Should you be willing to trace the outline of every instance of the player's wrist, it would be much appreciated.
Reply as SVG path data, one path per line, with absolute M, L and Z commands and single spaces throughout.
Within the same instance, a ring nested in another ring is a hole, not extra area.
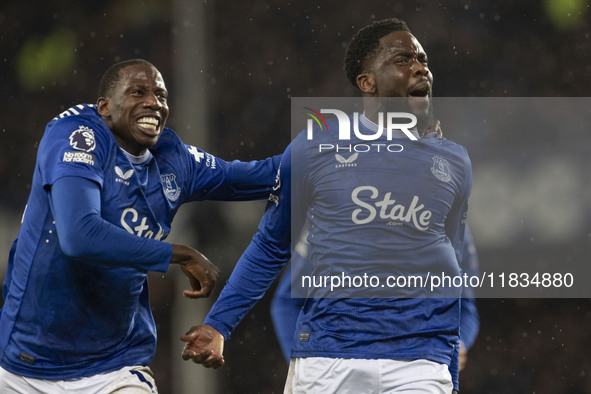
M 187 265 L 190 261 L 195 252 L 193 249 L 184 245 L 176 244 L 171 244 L 172 248 L 172 254 L 170 264 L 178 264 L 183 266 Z

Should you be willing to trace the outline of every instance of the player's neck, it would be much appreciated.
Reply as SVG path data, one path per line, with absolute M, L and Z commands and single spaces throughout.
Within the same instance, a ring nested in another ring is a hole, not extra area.
M 132 154 L 120 147 L 121 150 L 128 159 L 129 159 L 130 163 L 135 164 L 142 164 L 148 161 L 149 161 L 152 156 L 151 152 L 148 149 L 144 154 L 137 156 Z

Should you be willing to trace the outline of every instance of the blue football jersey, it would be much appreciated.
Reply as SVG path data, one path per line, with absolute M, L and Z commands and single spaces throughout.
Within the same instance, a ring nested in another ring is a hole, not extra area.
M 305 301 L 305 298 L 291 296 L 291 265 L 287 265 L 277 285 L 270 308 L 271 315 L 277 338 L 284 356 L 289 361 L 296 323 L 299 312 Z M 479 316 L 475 302 L 473 288 L 464 288 L 461 301 L 460 338 L 467 350 L 471 347 L 475 340 L 479 330 Z M 473 238 L 467 225 L 465 226 L 464 248 L 460 265 L 462 272 L 471 275 L 479 275 L 478 258 Z M 306 262 L 309 246 L 306 240 L 302 239 L 296 245 L 292 253 L 291 264 L 298 266 Z
M 345 143 L 335 140 L 334 133 L 323 131 L 312 141 L 307 141 L 305 133 L 300 134 L 285 151 L 275 192 L 271 197 L 257 233 L 236 266 L 227 284 L 205 320 L 226 337 L 272 282 L 288 259 L 292 232 L 297 237 L 304 223 L 308 225 L 309 253 L 304 267 L 291 267 L 295 275 L 360 274 L 371 272 L 380 275 L 431 271 L 459 275 L 465 224 L 472 179 L 470 162 L 466 149 L 444 138 L 427 137 L 413 142 L 401 133 L 393 138 L 368 142 L 354 137 Z M 458 298 L 430 298 L 423 293 L 420 297 L 374 297 L 369 287 L 333 294 L 325 288 L 320 297 L 306 299 L 298 318 L 292 349 L 292 357 L 321 357 L 375 359 L 427 359 L 449 365 L 457 388 L 457 358 L 459 342 L 460 302 Z M 376 132 L 377 126 L 363 116 L 359 126 L 367 136 Z M 328 123 L 328 130 L 339 129 Z
M 87 376 L 131 365 L 150 365 L 156 349 L 156 330 L 149 303 L 147 275 L 149 270 L 165 272 L 169 266 L 170 245 L 162 242 L 170 232 L 172 220 L 180 206 L 185 202 L 210 199 L 217 200 L 245 200 L 266 198 L 274 181 L 279 157 L 257 162 L 227 162 L 183 142 L 171 129 L 165 129 L 156 145 L 150 149 L 150 158 L 140 168 L 133 165 L 125 152 L 119 148 L 113 135 L 99 115 L 94 105 L 77 105 L 49 122 L 39 146 L 31 191 L 19 233 L 11 251 L 4 289 L 5 302 L 0 319 L 0 365 L 7 370 L 29 377 L 52 379 L 67 379 Z M 104 253 L 91 259 L 68 257 L 61 251 L 51 206 L 50 191 L 52 184 L 62 177 L 82 177 L 100 185 L 101 201 L 101 217 L 126 236 L 116 245 L 102 245 Z

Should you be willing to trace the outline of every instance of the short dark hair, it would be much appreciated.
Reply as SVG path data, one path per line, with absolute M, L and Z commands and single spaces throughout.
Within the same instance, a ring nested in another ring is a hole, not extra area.
M 410 33 L 410 30 L 405 22 L 397 18 L 384 19 L 386 20 L 377 21 L 360 29 L 353 37 L 347 48 L 344 63 L 344 67 L 347 77 L 354 87 L 358 88 L 356 80 L 358 75 L 362 73 L 368 62 L 374 59 L 379 52 L 380 43 L 379 40 L 383 37 L 395 31 L 406 31 Z
M 113 65 L 105 72 L 100 81 L 98 93 L 98 97 L 107 97 L 111 94 L 112 90 L 117 84 L 120 80 L 119 71 L 129 66 L 140 64 L 144 64 L 156 68 L 153 64 L 145 60 L 141 59 L 132 59 L 120 62 Z

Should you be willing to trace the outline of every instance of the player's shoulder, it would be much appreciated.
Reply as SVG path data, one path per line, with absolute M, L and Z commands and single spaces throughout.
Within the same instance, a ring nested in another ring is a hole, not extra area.
M 288 162 L 290 162 L 291 161 L 293 145 L 293 142 L 289 144 L 284 151 L 281 156 L 281 163 Z
M 89 132 L 94 133 L 98 131 L 107 129 L 106 125 L 100 116 L 94 104 L 78 104 L 62 112 L 56 116 L 47 124 L 46 131 L 48 132 L 57 133 L 61 132 L 66 133 L 71 133 L 77 130 L 81 132 Z
M 110 141 L 114 144 L 114 137 L 103 120 L 97 112 L 96 105 L 90 104 L 78 104 L 62 112 L 56 116 L 47 124 L 43 140 L 46 143 L 51 140 L 50 146 L 61 141 L 68 140 L 70 145 L 81 149 L 80 144 L 85 149 L 96 146 L 96 141 Z
M 213 155 L 195 146 L 184 142 L 179 135 L 169 128 L 164 128 L 158 141 L 150 150 L 155 157 L 157 161 L 163 161 L 178 169 L 183 168 L 188 171 L 205 171 L 202 176 L 207 176 L 221 172 L 229 171 L 232 164 L 216 157 Z
M 149 150 L 159 159 L 164 158 L 168 161 L 188 164 L 187 160 L 191 159 L 193 161 L 199 166 L 205 162 L 204 158 L 206 158 L 207 153 L 201 150 L 196 147 L 186 143 L 182 140 L 180 136 L 171 129 L 165 127 L 156 145 Z M 214 159 L 208 157 L 209 162 Z
M 100 117 L 95 104 L 78 104 L 67 109 L 54 117 L 49 123 L 50 124 L 72 122 L 83 120 L 95 120 Z
M 295 136 L 282 155 L 282 162 L 285 158 L 289 158 L 293 157 L 301 159 L 303 162 L 305 157 L 309 157 L 314 151 L 314 147 L 323 142 L 326 137 L 326 130 L 322 133 L 318 133 L 314 130 L 312 135 L 306 129 Z
M 454 154 L 461 158 L 469 159 L 468 152 L 466 148 L 462 145 L 458 143 L 448 139 L 445 137 L 438 138 L 436 137 L 434 138 L 430 138 L 429 140 L 440 147 L 440 149 L 444 150 L 450 154 Z
M 464 146 L 444 137 L 431 137 L 419 140 L 422 153 L 427 161 L 431 162 L 431 161 L 444 168 L 450 166 L 460 170 L 464 173 L 470 173 L 472 166 L 470 158 L 467 150 Z

